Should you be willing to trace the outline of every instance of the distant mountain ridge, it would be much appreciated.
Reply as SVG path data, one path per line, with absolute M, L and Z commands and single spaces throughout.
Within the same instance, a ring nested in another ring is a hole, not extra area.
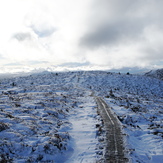
M 163 80 L 163 67 L 162 69 L 154 70 L 148 71 L 150 72 L 145 73 L 146 76 L 157 78 Z

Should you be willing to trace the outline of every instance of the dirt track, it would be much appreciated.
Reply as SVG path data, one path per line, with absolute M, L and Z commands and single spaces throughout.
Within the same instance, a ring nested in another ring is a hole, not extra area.
M 105 163 L 127 163 L 128 161 L 129 160 L 125 157 L 124 150 L 124 146 L 122 133 L 120 125 L 117 119 L 113 114 L 110 107 L 109 107 L 103 99 L 99 97 L 95 97 L 98 106 L 98 110 L 104 122 L 104 124 L 106 135 L 106 144 L 104 158 L 105 156 Z

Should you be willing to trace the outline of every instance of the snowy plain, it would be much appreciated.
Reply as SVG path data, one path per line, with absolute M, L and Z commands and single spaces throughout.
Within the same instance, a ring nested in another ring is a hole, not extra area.
M 52 72 L 45 72 L 24 76 L 20 76 L 0 79 L 0 157 L 1 161 L 16 162 L 55 162 L 59 163 L 63 162 L 70 163 L 87 162 L 91 163 L 98 162 L 104 162 L 105 144 L 105 135 L 101 118 L 97 113 L 96 104 L 92 92 L 97 96 L 103 97 L 118 117 L 122 124 L 126 137 L 126 148 L 131 162 L 158 163 L 163 161 L 163 125 L 162 121 L 163 107 L 163 80 L 153 78 L 144 75 L 124 74 L 99 71 L 93 71 L 87 72 L 82 71 L 80 72 L 62 72 L 58 73 Z

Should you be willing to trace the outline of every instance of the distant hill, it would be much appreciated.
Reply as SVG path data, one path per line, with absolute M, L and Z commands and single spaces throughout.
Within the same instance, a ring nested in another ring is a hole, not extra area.
M 154 70 L 148 71 L 150 72 L 145 73 L 146 76 L 157 78 L 163 80 L 163 67 L 162 69 Z

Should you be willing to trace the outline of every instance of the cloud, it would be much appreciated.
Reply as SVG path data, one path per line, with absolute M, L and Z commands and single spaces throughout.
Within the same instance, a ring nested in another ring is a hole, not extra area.
M 25 16 L 25 20 L 24 21 L 26 26 L 32 30 L 37 36 L 42 38 L 43 37 L 48 37 L 52 35 L 57 29 L 56 25 L 58 25 L 59 24 L 55 21 L 54 14 L 56 13 L 51 13 L 49 10 L 49 12 L 44 8 L 45 6 L 38 4 L 36 4 L 40 6 L 39 7 L 35 7 L 36 10 L 31 10 L 30 13 L 29 13 Z M 50 6 L 46 6 L 49 8 L 50 8 Z M 45 5 L 47 5 L 46 2 Z M 53 4 L 52 5 L 53 7 Z
M 91 67 L 95 68 L 104 67 L 109 69 L 113 68 L 130 67 L 146 67 L 161 64 L 163 60 L 162 56 L 163 50 L 162 46 L 163 38 L 163 24 L 162 20 L 163 16 L 163 12 L 162 8 L 163 4 L 163 0 L 135 0 L 83 0 L 68 0 L 70 1 L 62 0 L 27 0 L 11 0 L 0 2 L 0 20 L 1 24 L 0 35 L 0 50 L 1 58 L 4 57 L 0 61 L 1 66 L 12 63 L 21 63 L 22 66 L 48 66 L 73 67 L 73 69 L 83 67 Z
M 103 64 L 110 65 L 107 67 L 142 66 L 149 66 L 156 63 L 159 60 L 163 60 L 163 49 L 161 44 L 163 40 L 162 41 L 163 31 L 162 29 L 163 25 L 162 21 L 163 15 L 163 11 L 161 6 L 163 5 L 163 1 L 160 0 L 156 1 L 152 0 L 146 1 L 148 0 L 143 1 L 139 0 L 135 1 L 127 0 L 102 0 L 100 1 L 96 0 L 93 4 L 92 9 L 92 13 L 89 18 L 89 27 L 81 38 L 79 44 L 80 47 L 84 48 L 87 53 L 87 58 L 90 63 L 99 64 Z
M 69 62 L 65 63 L 58 66 L 62 67 L 72 68 L 84 66 L 88 66 L 91 64 L 88 62 L 81 63 L 77 62 Z
M 123 44 L 125 42 L 136 42 L 143 38 L 145 28 L 153 24 L 154 23 L 156 23 L 156 25 L 160 26 L 160 21 L 162 16 L 158 16 L 155 12 L 160 12 L 160 14 L 163 13 L 161 9 L 160 7 L 159 9 L 159 3 L 154 3 L 154 1 L 150 0 L 151 3 L 147 4 L 146 1 L 143 2 L 139 0 L 137 1 L 126 0 L 122 1 L 118 0 L 112 1 L 114 0 L 102 0 L 99 5 L 99 1 L 96 1 L 97 3 L 94 8 L 94 14 L 89 18 L 92 19 L 95 17 L 97 17 L 93 22 L 91 21 L 90 27 L 86 33 L 81 39 L 80 44 L 89 47 L 87 48 L 95 47 L 93 48 L 98 48 L 99 46 Z M 155 10 L 151 7 L 154 5 L 156 7 Z M 160 2 L 161 4 L 161 1 L 157 1 Z
M 19 41 L 30 40 L 31 38 L 31 34 L 29 33 L 17 33 L 15 34 L 14 34 L 13 38 L 17 39 Z
M 36 65 L 47 64 L 49 62 L 45 61 L 40 61 L 34 60 L 32 61 L 33 60 L 29 61 L 25 64 L 32 65 Z
M 6 66 L 22 66 L 23 64 L 19 62 L 13 62 L 15 63 L 10 63 L 4 65 Z
M 97 48 L 101 46 L 112 46 L 123 43 L 124 42 L 138 41 L 139 38 L 140 40 L 143 33 L 143 23 L 139 24 L 136 24 L 135 21 L 137 22 L 139 21 L 133 20 L 119 20 L 119 21 L 111 23 L 103 24 L 94 31 L 87 34 L 82 38 L 80 44 L 89 48 Z
M 1 53 L 0 55 L 0 59 L 4 59 L 3 55 Z
M 3 48 L 0 48 L 0 52 L 2 52 L 8 58 L 8 62 L 20 62 L 37 60 L 42 61 L 56 65 L 64 64 L 66 62 L 81 62 L 83 57 L 78 47 L 78 40 L 82 34 L 84 29 L 84 24 L 85 18 L 87 14 L 87 9 L 88 1 L 86 0 L 81 1 L 81 0 L 76 1 L 72 0 L 67 1 L 63 0 L 54 0 L 56 1 L 47 0 L 46 2 L 43 0 L 31 0 L 27 1 L 23 0 L 21 1 L 17 0 L 13 0 L 11 9 L 7 1 L 2 4 L 11 11 L 10 12 L 0 10 L 0 15 L 6 15 L 7 19 L 2 21 L 2 26 L 5 26 L 4 31 L 0 31 L 1 36 L 0 41 L 3 45 Z
M 47 37 L 52 35 L 56 30 L 56 29 L 52 27 L 50 28 L 45 29 L 41 29 L 41 30 L 34 27 L 32 27 L 33 31 L 40 37 Z

